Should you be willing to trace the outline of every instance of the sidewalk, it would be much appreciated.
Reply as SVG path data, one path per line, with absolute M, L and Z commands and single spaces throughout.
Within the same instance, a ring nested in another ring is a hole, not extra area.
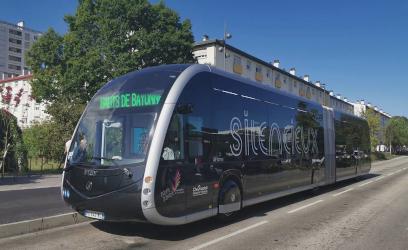
M 8 176 L 4 177 L 0 177 L 0 192 L 4 191 L 21 190 L 34 189 L 43 188 L 58 187 L 61 185 L 61 181 L 62 175 L 60 174 L 54 174 L 52 175 L 42 175 L 20 176 L 12 177 Z

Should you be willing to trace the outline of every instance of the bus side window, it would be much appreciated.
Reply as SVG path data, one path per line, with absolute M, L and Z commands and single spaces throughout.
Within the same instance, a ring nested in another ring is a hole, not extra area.
M 183 115 L 178 114 L 174 113 L 168 128 L 165 141 L 163 147 L 162 155 L 162 159 L 170 161 L 173 160 L 184 160 L 184 146 L 183 141 L 184 143 L 183 132 Z
M 188 160 L 193 163 L 198 164 L 203 162 L 204 158 L 203 135 L 202 126 L 203 128 L 203 118 L 198 116 L 189 115 L 187 118 L 186 124 L 188 148 Z

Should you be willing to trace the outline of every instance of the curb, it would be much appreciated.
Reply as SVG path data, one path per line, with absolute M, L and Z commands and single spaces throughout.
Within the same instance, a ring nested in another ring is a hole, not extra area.
M 63 214 L 47 217 L 24 221 L 0 225 L 0 239 L 3 238 L 25 234 L 30 233 L 37 232 L 53 228 L 71 225 L 89 221 L 93 220 L 83 216 L 76 212 L 71 213 Z
M 397 156 L 397 157 L 387 160 L 379 160 L 372 162 L 371 166 L 372 165 L 373 167 L 373 165 L 375 166 L 380 165 L 384 163 L 388 163 L 398 159 L 401 159 L 405 157 L 403 156 Z

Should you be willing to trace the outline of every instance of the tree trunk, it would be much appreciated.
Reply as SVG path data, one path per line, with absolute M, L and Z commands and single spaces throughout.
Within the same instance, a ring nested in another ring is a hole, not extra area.
M 6 144 L 6 146 L 4 150 L 2 159 L 0 163 L 0 169 L 2 172 L 2 176 L 4 176 L 5 172 L 5 163 L 7 154 L 10 144 Z

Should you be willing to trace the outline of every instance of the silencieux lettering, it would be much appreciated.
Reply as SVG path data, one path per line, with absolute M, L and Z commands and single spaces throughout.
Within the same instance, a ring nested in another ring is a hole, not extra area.
M 230 146 L 230 151 L 233 156 L 240 156 L 243 152 L 246 156 L 251 154 L 256 155 L 261 154 L 269 156 L 274 156 L 283 154 L 284 152 L 289 155 L 300 154 L 304 155 L 311 154 L 318 154 L 319 152 L 317 141 L 318 129 L 316 128 L 305 128 L 301 125 L 294 126 L 292 125 L 286 125 L 282 131 L 277 123 L 272 123 L 269 127 L 266 122 L 260 122 L 248 119 L 248 112 L 245 112 L 243 124 L 238 117 L 232 117 L 230 124 L 230 133 L 234 142 Z

